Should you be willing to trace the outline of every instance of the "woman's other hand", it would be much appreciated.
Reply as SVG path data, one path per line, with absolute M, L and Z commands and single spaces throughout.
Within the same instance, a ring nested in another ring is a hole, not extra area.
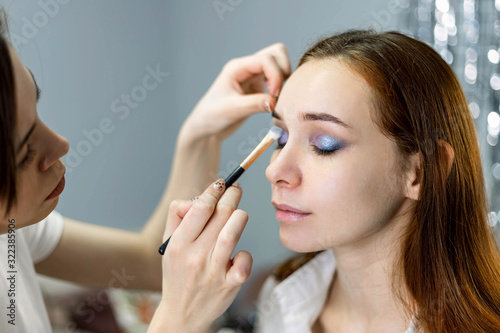
M 168 220 L 164 236 L 164 240 L 172 236 L 163 258 L 163 274 L 162 299 L 151 324 L 149 332 L 206 332 L 214 321 L 229 307 L 242 285 L 249 277 L 253 262 L 250 253 L 241 250 L 231 260 L 231 256 L 248 220 L 247 213 L 237 208 L 242 195 L 241 187 L 236 183 L 224 192 L 224 181 L 220 180 L 212 184 L 194 201 L 175 200 L 170 206 Z
M 188 117 L 182 127 L 181 134 L 195 140 L 205 137 L 216 137 L 221 141 L 230 135 L 252 114 L 262 112 L 269 112 L 269 109 L 274 109 L 276 102 L 276 98 L 284 82 L 291 75 L 291 67 L 286 47 L 280 43 L 275 43 L 251 55 L 230 60 L 223 68 L 219 75 Z M 269 94 L 265 90 L 267 85 Z

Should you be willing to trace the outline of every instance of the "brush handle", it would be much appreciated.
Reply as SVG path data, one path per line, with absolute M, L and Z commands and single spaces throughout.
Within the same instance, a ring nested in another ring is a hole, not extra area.
M 162 255 L 164 255 L 166 248 L 170 240 L 171 236 L 160 246 L 159 251 L 159 253 Z
M 225 187 L 226 189 L 230 187 L 241 175 L 245 170 L 243 167 L 239 166 L 225 179 Z
M 225 179 L 225 187 L 226 189 L 232 185 L 241 175 L 245 170 L 243 167 L 239 166 Z M 159 251 L 160 255 L 164 255 L 167 246 L 170 240 L 171 236 L 160 246 Z

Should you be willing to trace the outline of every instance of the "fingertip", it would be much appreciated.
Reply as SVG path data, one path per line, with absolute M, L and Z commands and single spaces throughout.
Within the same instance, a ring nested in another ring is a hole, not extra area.
M 276 95 L 277 88 L 273 86 L 275 86 L 275 84 L 269 84 L 268 88 L 269 94 L 269 95 L 274 96 Z
M 247 268 L 250 275 L 251 269 L 252 271 L 253 261 L 253 256 L 247 251 L 243 250 L 239 252 L 241 252 L 241 256 L 244 256 L 246 258 L 247 262 Z
M 244 271 L 238 268 L 237 270 L 236 268 L 232 270 L 230 275 L 229 275 L 234 285 L 240 285 L 244 283 L 248 280 L 250 276 L 250 272 Z
M 242 284 L 248 280 L 250 276 L 250 273 L 246 272 L 244 272 L 238 271 L 238 277 L 240 284 Z
M 236 212 L 241 215 L 242 215 L 245 225 L 246 225 L 247 221 L 248 223 L 249 216 L 247 212 L 243 210 L 238 208 L 235 212 Z
M 241 191 L 242 187 L 241 184 L 237 182 L 235 182 L 231 185 L 234 186 L 236 188 L 240 189 Z
M 235 274 L 237 275 L 240 282 L 241 283 L 245 282 L 250 276 L 253 264 L 253 258 L 251 254 L 247 251 L 242 250 L 236 254 L 233 260 L 234 261 L 236 266 L 235 269 Z
M 281 75 L 276 77 L 271 80 L 269 80 L 268 87 L 269 94 L 274 97 L 279 96 L 279 94 L 284 82 L 287 78 L 286 74 L 282 72 Z
M 221 178 L 222 179 L 218 179 L 213 185 L 213 188 L 217 191 L 222 193 L 223 191 L 224 193 L 225 185 L 225 180 Z
M 268 100 L 265 100 L 264 103 L 264 108 L 267 112 L 271 113 L 272 111 L 270 104 Z
M 265 111 L 269 112 L 267 113 L 272 113 L 276 106 L 276 99 L 271 95 L 266 94 L 264 97 L 264 103 L 263 101 Z
M 202 195 L 200 195 L 197 199 L 190 202 L 193 206 L 200 207 L 206 206 L 205 209 L 213 209 L 223 194 L 225 190 L 225 179 L 218 179 L 218 180 L 209 185 L 205 190 Z
M 281 91 L 281 88 L 278 88 L 274 95 L 274 99 L 276 100 L 276 103 L 278 99 Z

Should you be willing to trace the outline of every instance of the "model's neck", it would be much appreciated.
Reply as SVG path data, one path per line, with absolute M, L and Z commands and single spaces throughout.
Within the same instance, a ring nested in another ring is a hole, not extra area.
M 394 264 L 398 254 L 401 253 L 401 236 L 408 227 L 410 220 L 401 218 L 390 223 L 376 234 L 372 234 L 353 244 L 333 248 L 336 261 L 336 270 L 330 291 L 327 306 L 332 313 L 340 314 L 347 322 L 356 323 L 364 332 L 373 331 L 373 325 L 386 325 L 394 326 L 394 332 L 401 326 L 407 326 L 408 322 L 404 318 L 405 314 L 399 300 L 395 295 L 392 288 Z M 401 288 L 400 280 L 396 280 L 395 288 Z

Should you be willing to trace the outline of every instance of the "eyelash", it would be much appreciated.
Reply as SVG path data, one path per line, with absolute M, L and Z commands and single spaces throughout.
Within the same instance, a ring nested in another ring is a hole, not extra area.
M 313 152 L 320 156 L 330 155 L 336 152 L 339 149 L 329 150 L 324 150 L 319 148 L 315 146 L 312 146 L 313 150 Z M 278 140 L 276 145 L 275 150 L 282 149 L 287 144 L 280 144 Z
M 27 167 L 33 160 L 35 152 L 32 148 L 31 150 L 29 143 L 27 146 L 27 153 L 23 160 L 21 162 L 19 166 L 19 167 L 21 170 Z

